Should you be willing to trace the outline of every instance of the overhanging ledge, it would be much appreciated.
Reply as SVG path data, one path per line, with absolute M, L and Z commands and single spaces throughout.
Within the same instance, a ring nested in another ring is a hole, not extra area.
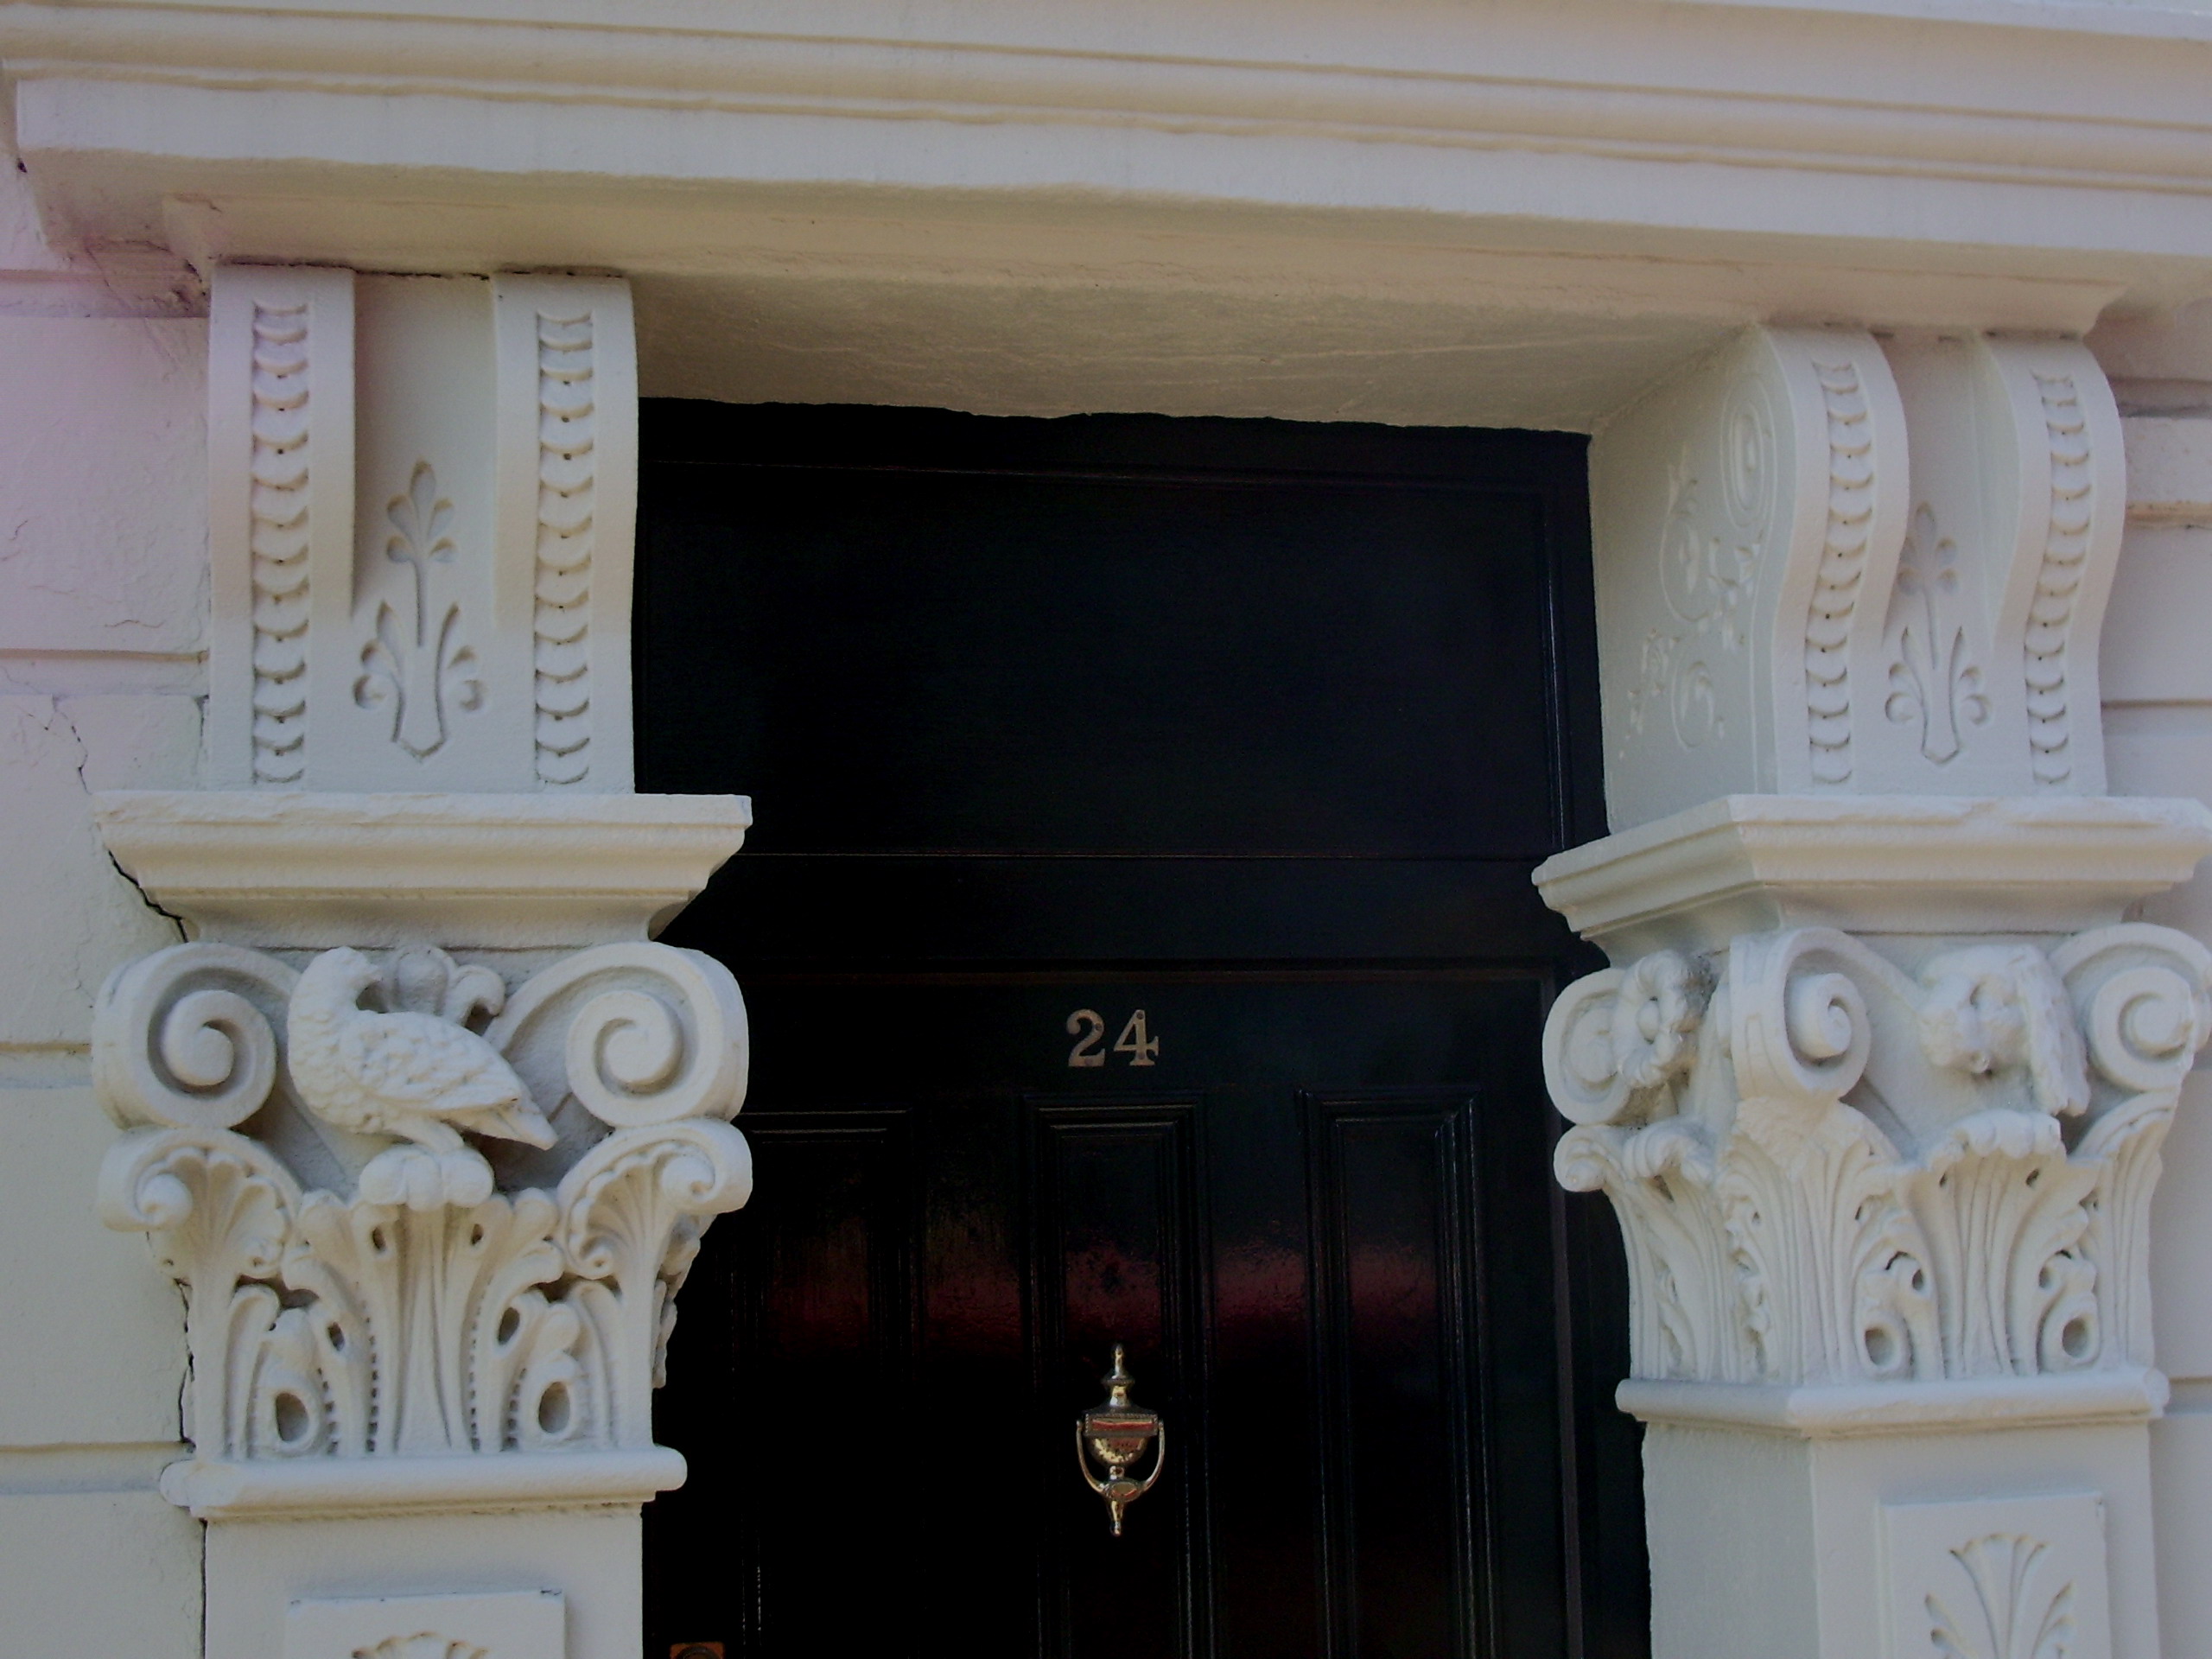
M 1681 943 L 1685 925 L 1712 940 L 1782 927 L 1834 926 L 1861 932 L 1994 934 L 2063 933 L 2118 921 L 2128 904 L 2187 880 L 2212 845 L 2212 811 L 2196 800 L 2099 797 L 1969 798 L 1827 795 L 1729 795 L 1553 856 L 1534 875 L 1545 899 L 1578 931 L 1623 958 Z
M 383 945 L 430 937 L 448 946 L 569 946 L 646 938 L 690 899 L 741 843 L 751 820 L 749 800 L 735 796 L 119 791 L 100 793 L 94 806 L 100 833 L 118 863 L 158 905 L 184 918 L 196 938 L 287 948 Z

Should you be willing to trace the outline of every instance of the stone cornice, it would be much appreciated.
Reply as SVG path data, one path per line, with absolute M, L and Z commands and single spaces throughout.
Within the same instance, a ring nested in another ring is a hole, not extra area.
M 418 16 L 399 29 L 388 16 L 270 8 L 15 6 L 0 10 L 0 40 L 11 78 L 168 84 L 222 89 L 527 100 L 551 105 L 1090 126 L 1110 125 L 1491 150 L 1536 147 L 1618 158 L 2201 193 L 2212 126 L 2178 104 L 2164 123 L 2089 108 L 2060 111 L 2010 97 L 1954 60 L 1958 100 L 1838 98 L 1833 86 L 1777 90 L 1729 76 L 1723 58 L 1670 79 L 1649 61 L 1589 48 L 1586 59 L 1524 73 L 1403 56 L 1389 39 L 1350 61 L 1287 62 L 1267 54 L 1135 53 L 1069 45 L 643 25 Z M 2212 56 L 2212 28 L 2161 40 L 2100 32 L 2072 45 L 2125 58 L 2159 91 L 2158 58 Z M 1761 32 L 1749 9 L 1681 8 L 1662 19 L 1674 26 Z M 1620 22 L 1637 35 L 1658 8 L 1626 7 Z
M 0 37 L 12 78 L 65 76 L 358 93 L 531 96 L 562 104 L 827 111 L 922 118 L 1187 123 L 1491 148 L 1521 139 L 1564 143 L 1595 153 L 2027 178 L 2043 172 L 2113 184 L 2132 176 L 2202 194 L 2189 143 L 2212 131 L 2185 93 L 2184 78 L 2212 54 L 2212 21 L 2202 15 L 2094 6 L 1631 3 L 1597 7 L 1611 27 L 1561 41 L 1539 10 L 1503 9 L 1472 28 L 1439 12 L 1379 29 L 1366 16 L 1357 45 L 1284 56 L 1256 8 L 1215 6 L 1198 37 L 1131 51 L 1127 29 L 1088 28 L 1079 12 L 966 27 L 948 15 L 925 32 L 886 9 L 750 10 L 741 29 L 722 10 L 673 3 L 627 8 L 619 22 L 597 7 L 455 5 L 406 17 L 351 4 L 226 6 L 143 0 L 139 4 L 0 6 Z M 1849 35 L 1857 57 L 1911 42 L 1921 53 L 1920 93 L 1858 94 L 1808 53 Z M 2022 75 L 2014 53 L 2042 53 L 2055 34 L 2076 54 L 2063 81 Z M 1788 47 L 1797 54 L 1775 74 L 1698 45 L 1723 33 L 1747 51 Z M 2121 110 L 2096 97 L 2105 77 L 2133 73 L 2150 100 Z
M 673 3 L 605 12 L 550 5 L 398 17 L 347 6 L 14 5 L 0 8 L 0 36 L 35 187 L 59 217 L 97 235 L 160 233 L 163 195 L 283 200 L 331 195 L 473 201 L 480 215 L 511 213 L 505 193 L 557 189 L 567 205 L 635 206 L 707 185 L 1090 194 L 1160 203 L 1235 200 L 1305 213 L 1316 202 L 1256 175 L 1221 143 L 1256 139 L 1336 156 L 1376 194 L 1326 205 L 1494 220 L 1521 247 L 1651 251 L 1669 231 L 1879 245 L 1884 264 L 1939 223 L 1995 276 L 2130 282 L 2145 273 L 1988 254 L 2034 245 L 2173 263 L 2162 282 L 2201 280 L 2212 133 L 2198 96 L 2212 54 L 2203 18 L 2093 8 L 1916 7 L 1910 14 L 1776 6 L 1629 3 L 1581 9 L 1571 29 L 1550 7 L 1305 16 L 1287 54 L 1281 14 L 1233 4 L 1144 21 L 1063 8 L 963 27 L 950 16 L 925 30 L 887 8 L 753 10 L 736 30 L 725 12 Z M 1958 185 L 2067 194 L 2068 208 L 1977 217 Z M 568 258 L 645 269 L 647 251 L 602 224 Z M 1727 192 L 1669 190 L 1660 170 L 1720 166 L 1738 181 Z M 2075 208 L 2113 194 L 2165 200 L 2104 219 Z M 757 133 L 741 179 L 718 134 Z M 241 246 L 205 226 L 218 254 L 297 253 Z M 491 219 L 441 230 L 484 248 Z M 392 98 L 420 99 L 421 120 L 388 119 Z M 669 118 L 684 118 L 695 142 L 666 143 Z M 1835 181 L 1811 194 L 1791 174 Z
M 428 938 L 449 945 L 530 947 L 643 938 L 702 889 L 715 869 L 739 849 L 750 819 L 749 803 L 734 796 L 350 794 L 266 791 L 111 791 L 99 796 L 95 809 L 102 836 L 121 867 L 163 908 L 185 918 L 198 938 L 284 947 L 387 944 Z
M 1624 957 L 1690 938 L 1718 943 L 1734 934 L 1788 926 L 1832 925 L 1863 931 L 1910 934 L 2066 932 L 2117 920 L 2127 904 L 2187 880 L 2212 844 L 2212 812 L 2196 801 L 2113 798 L 1984 798 L 1730 795 L 1554 856 L 1535 872 L 1543 897 L 1580 932 Z

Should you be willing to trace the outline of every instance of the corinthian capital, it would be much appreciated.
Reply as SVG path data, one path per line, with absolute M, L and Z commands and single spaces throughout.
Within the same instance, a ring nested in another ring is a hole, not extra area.
M 2146 1367 L 2151 1360 L 2145 1249 L 2149 1200 L 2183 1079 L 2212 1031 L 2212 953 L 2173 930 L 2126 923 L 2083 931 L 2052 946 L 1982 943 L 1929 952 L 1914 973 L 1838 930 L 1809 926 L 1741 935 L 1701 953 L 1661 950 L 1577 982 L 1555 1003 L 1544 1039 L 1548 1082 L 1559 1109 L 1576 1124 L 1559 1144 L 1556 1170 L 1570 1189 L 1605 1192 L 1621 1219 L 1632 1274 L 1634 1369 L 1639 1377 L 1796 1384 L 2035 1376 Z
M 182 944 L 125 967 L 105 987 L 94 1020 L 95 1071 L 102 1102 L 126 1131 L 102 1166 L 99 1207 L 109 1225 L 149 1234 L 160 1264 L 184 1288 L 191 1376 L 186 1421 L 194 1459 L 170 1471 L 164 1490 L 203 1514 L 346 1505 L 378 1496 L 419 1503 L 648 1492 L 670 1474 L 652 1440 L 650 1405 L 682 1284 L 706 1224 L 749 1196 L 751 1157 L 731 1119 L 741 1103 L 747 1062 L 744 1006 L 726 969 L 696 952 L 620 941 L 562 956 L 510 990 L 497 972 L 423 944 L 371 952 L 339 946 L 291 963 L 235 944 Z

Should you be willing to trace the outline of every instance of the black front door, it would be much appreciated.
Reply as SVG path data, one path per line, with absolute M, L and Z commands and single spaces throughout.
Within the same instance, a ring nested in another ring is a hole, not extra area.
M 1534 861 L 1595 830 L 1581 442 L 1554 435 L 1116 417 L 1000 422 L 923 411 L 647 405 L 637 629 L 641 788 L 751 792 L 760 820 L 747 849 L 665 936 L 728 962 L 753 1010 L 754 1200 L 712 1230 L 683 1295 L 658 1426 L 690 1460 L 690 1484 L 648 1509 L 648 1653 L 719 1643 L 726 1654 L 1523 1659 L 1633 1649 L 1638 1625 L 1632 1448 L 1605 1408 L 1608 1333 L 1625 1325 L 1593 1216 L 1556 1195 L 1536 1037 L 1573 946 L 1528 885 Z M 1160 1414 L 1158 1478 L 1115 1531 L 1075 1431 L 1121 1346 L 1135 1403 Z

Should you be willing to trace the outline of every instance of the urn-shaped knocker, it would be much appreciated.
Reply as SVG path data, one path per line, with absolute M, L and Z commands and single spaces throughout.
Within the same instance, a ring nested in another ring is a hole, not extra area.
M 1105 1402 L 1085 1412 L 1077 1423 L 1077 1446 L 1079 1469 L 1088 1484 L 1107 1502 L 1114 1535 L 1122 1535 L 1124 1510 L 1152 1488 L 1160 1476 L 1165 1453 L 1165 1425 L 1157 1412 L 1132 1404 L 1129 1393 L 1135 1380 L 1127 1369 L 1122 1344 L 1114 1345 L 1111 1371 L 1102 1380 L 1109 1390 Z M 1143 1459 L 1148 1447 L 1154 1452 L 1150 1471 L 1140 1480 L 1126 1471 Z M 1092 1471 L 1093 1463 L 1106 1471 L 1101 1480 Z

